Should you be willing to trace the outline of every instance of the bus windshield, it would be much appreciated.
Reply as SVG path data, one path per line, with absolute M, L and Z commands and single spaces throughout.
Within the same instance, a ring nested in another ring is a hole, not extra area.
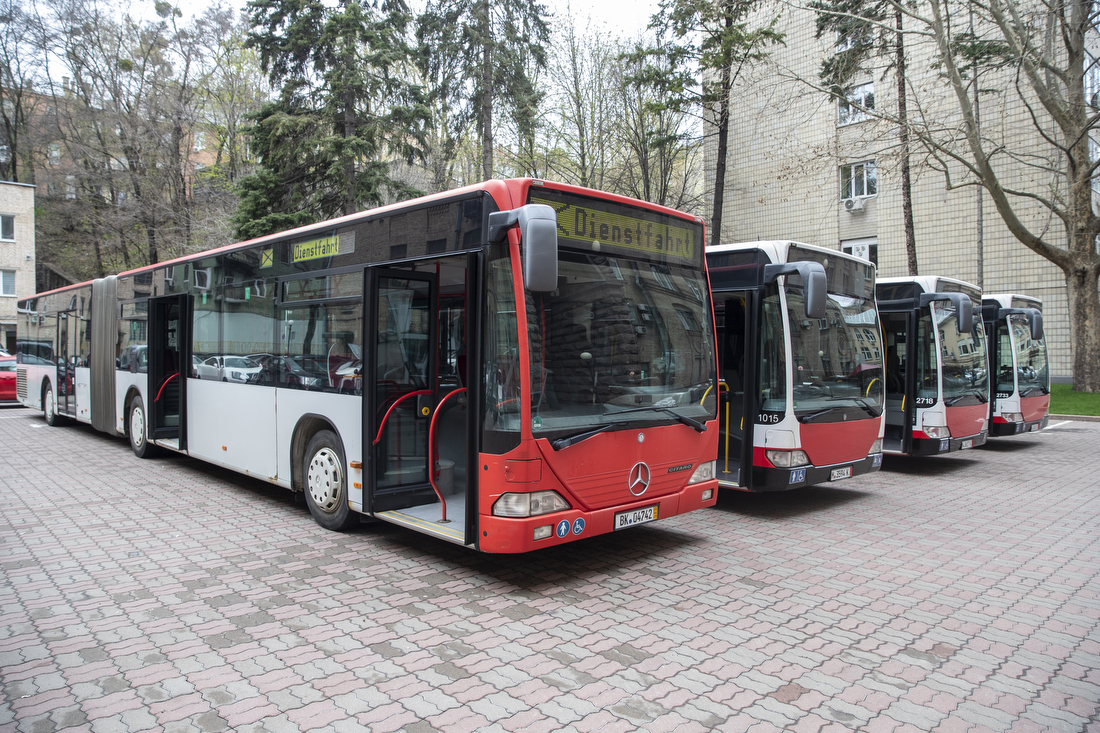
M 1011 336 L 1014 349 L 1016 366 L 1016 378 L 1018 382 L 1019 394 L 1023 397 L 1049 394 L 1049 372 L 1045 341 L 1044 339 L 1033 340 L 1026 316 L 1020 315 L 1012 315 L 1008 318 L 1011 329 Z
M 988 401 L 988 378 L 983 324 L 979 318 L 975 318 L 972 333 L 961 333 L 958 328 L 955 308 L 950 302 L 934 301 L 931 305 L 932 317 L 937 331 L 942 369 L 942 386 L 944 402 L 948 406 L 984 403 Z
M 704 273 L 697 268 L 563 250 L 559 252 L 559 287 L 551 293 L 527 293 L 527 304 L 532 390 L 531 398 L 532 428 L 535 437 L 552 438 L 622 422 L 668 423 L 682 416 L 701 422 L 715 417 L 716 401 L 712 387 L 716 357 Z
M 788 325 L 791 336 L 791 360 L 794 414 L 801 422 L 831 422 L 879 417 L 884 409 L 883 351 L 879 320 L 874 298 L 874 270 L 869 263 L 832 256 L 826 256 L 793 247 L 789 259 L 798 260 L 813 259 L 822 263 L 826 270 L 828 295 L 825 318 L 807 319 L 802 283 L 788 278 L 786 292 Z

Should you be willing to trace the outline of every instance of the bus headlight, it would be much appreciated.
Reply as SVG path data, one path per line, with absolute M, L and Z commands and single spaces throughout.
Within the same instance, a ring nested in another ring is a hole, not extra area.
M 937 439 L 950 438 L 951 436 L 950 430 L 945 426 L 941 426 L 937 427 L 933 426 L 923 426 L 923 432 L 930 438 Z
M 554 491 L 541 491 L 530 493 L 505 493 L 493 504 L 493 515 L 503 517 L 528 517 L 541 515 L 564 510 L 571 508 L 567 501 Z
M 695 470 L 687 483 L 690 485 L 710 480 L 715 478 L 715 473 L 716 461 L 702 462 Z
M 868 455 L 879 453 L 882 453 L 883 439 L 879 438 L 874 441 Z
M 809 465 L 811 462 L 803 450 L 766 450 L 765 454 L 767 458 L 774 466 L 782 468 L 788 468 Z

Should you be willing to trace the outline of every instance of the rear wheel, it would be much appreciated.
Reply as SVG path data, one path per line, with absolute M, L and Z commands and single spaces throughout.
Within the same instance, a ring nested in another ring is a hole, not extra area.
M 59 426 L 64 424 L 64 418 L 57 413 L 57 407 L 52 387 L 48 382 L 43 397 L 43 410 L 46 422 L 49 426 L 54 427 Z
M 154 447 L 149 444 L 147 437 L 147 428 L 146 415 L 141 396 L 135 396 L 130 404 L 127 422 L 128 431 L 131 447 L 135 455 L 140 458 L 147 458 L 154 454 Z
M 355 518 L 348 505 L 348 493 L 343 451 L 339 439 L 332 431 L 322 430 L 311 439 L 305 452 L 304 479 L 306 501 L 311 513 L 318 524 L 327 529 L 338 531 L 353 525 Z

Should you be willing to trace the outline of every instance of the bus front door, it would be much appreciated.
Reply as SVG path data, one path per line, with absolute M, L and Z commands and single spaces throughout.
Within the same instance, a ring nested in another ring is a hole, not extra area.
M 755 391 L 747 388 L 755 379 L 754 359 L 755 354 L 751 314 L 753 310 L 753 292 L 748 290 L 715 295 L 715 312 L 719 342 L 719 454 L 717 464 L 717 477 L 722 488 L 749 489 L 753 471 L 741 469 L 751 465 L 752 406 L 750 402 Z M 745 440 L 746 421 L 749 427 L 750 440 Z
M 186 449 L 186 382 L 190 369 L 189 295 L 173 295 L 149 299 L 148 391 L 148 412 L 151 422 L 153 440 L 179 450 Z
M 438 371 L 437 348 L 438 277 L 434 274 L 383 269 L 368 270 L 370 297 L 369 337 L 371 345 L 364 398 L 367 402 L 366 454 L 370 456 L 372 465 L 369 470 L 367 508 L 375 514 L 420 507 L 439 502 L 429 480 L 429 428 L 438 393 Z M 420 512 L 407 512 L 410 517 Z M 439 517 L 438 505 L 434 513 Z
M 886 422 L 883 446 L 885 452 L 909 455 L 912 451 L 912 436 L 915 413 L 915 385 L 913 369 L 907 367 L 913 363 L 914 356 L 910 348 L 916 339 L 908 337 L 915 327 L 913 313 L 882 313 L 881 317 L 886 343 L 885 365 L 886 389 Z

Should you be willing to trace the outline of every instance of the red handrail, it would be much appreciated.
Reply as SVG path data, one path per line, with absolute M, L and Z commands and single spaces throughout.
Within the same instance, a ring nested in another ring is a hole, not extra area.
M 172 374 L 165 378 L 158 392 L 154 401 L 159 401 L 164 390 L 168 383 L 174 378 L 179 377 L 179 372 Z
M 410 397 L 420 395 L 428 395 L 432 394 L 432 390 L 418 390 L 407 393 L 396 400 L 387 411 L 380 424 L 377 436 L 373 441 L 371 445 L 377 445 L 381 440 L 382 432 L 387 421 L 393 411 L 401 402 Z
M 466 392 L 466 387 L 461 387 L 449 393 L 440 400 L 432 417 L 429 430 L 429 480 L 432 487 L 440 501 L 442 508 L 442 516 L 440 522 L 445 523 L 449 522 L 446 513 L 447 508 L 446 501 L 437 485 L 435 478 L 435 443 L 434 436 L 438 417 L 442 412 L 442 407 L 445 402 L 452 397 L 460 393 Z

